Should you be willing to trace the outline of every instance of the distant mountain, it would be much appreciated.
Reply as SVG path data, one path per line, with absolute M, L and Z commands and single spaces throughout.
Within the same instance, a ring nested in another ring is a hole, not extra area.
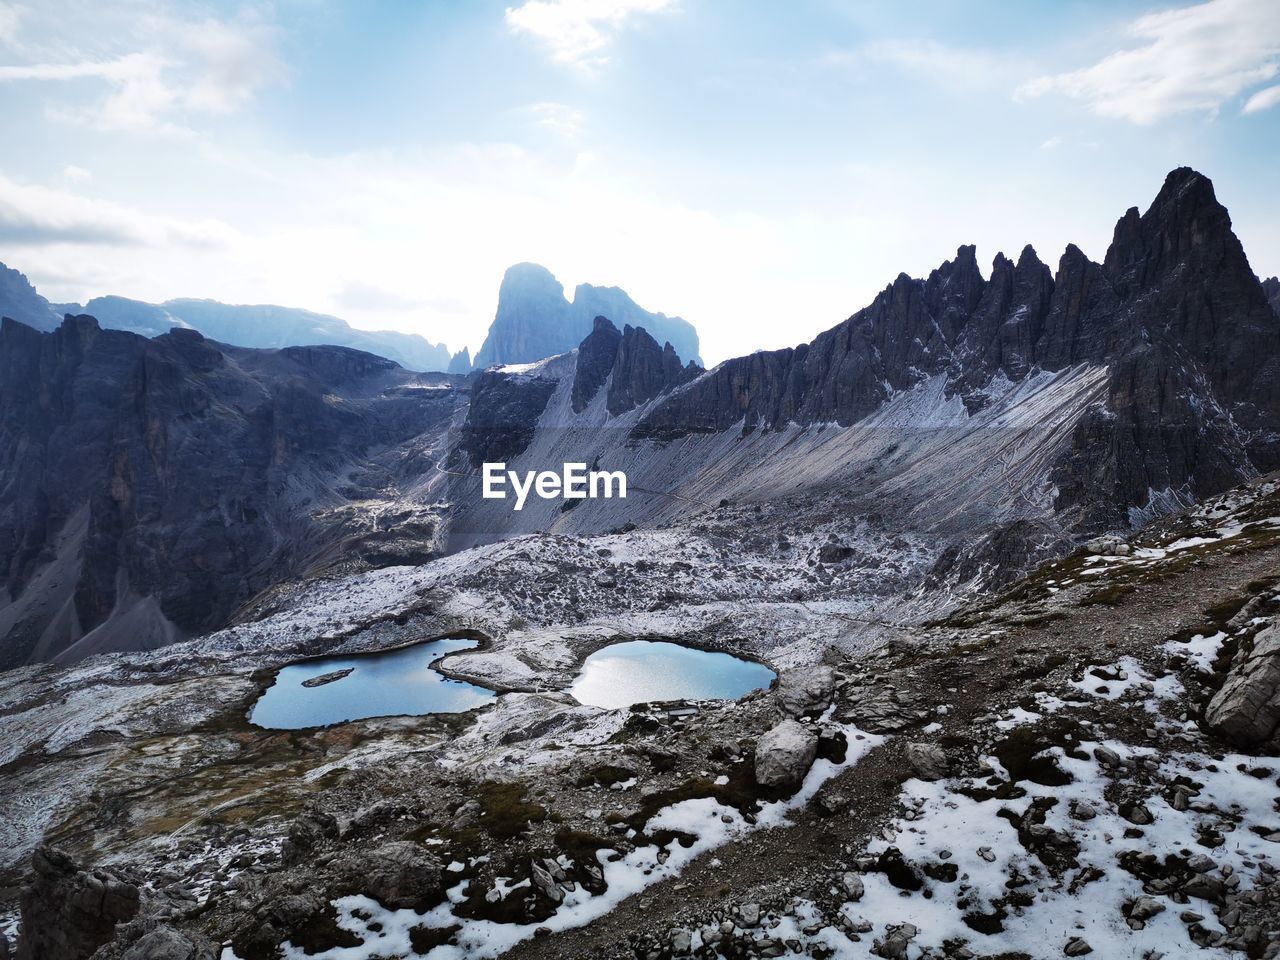
M 174 328 L 196 329 L 210 339 L 233 345 L 273 349 L 289 346 L 336 345 L 362 350 L 394 361 L 407 369 L 425 372 L 445 372 L 452 359 L 445 344 L 434 344 L 419 335 L 388 331 L 364 331 L 352 327 L 342 319 L 301 309 L 269 305 L 230 305 L 211 300 L 183 298 L 155 304 L 118 296 L 97 297 L 84 304 L 52 304 L 39 294 L 23 274 L 0 264 L 0 314 L 46 331 L 56 330 L 65 314 L 83 314 L 95 317 L 103 327 L 136 333 L 147 338 L 162 335 Z
M 472 369 L 472 360 L 468 348 L 464 347 L 463 349 L 454 354 L 451 358 L 446 372 L 456 374 L 464 374 L 469 373 Z
M 563 285 L 545 267 L 531 263 L 520 263 L 508 269 L 501 284 L 497 310 L 485 341 L 475 358 L 475 368 L 480 369 L 499 363 L 528 363 L 571 350 L 592 332 L 594 319 L 603 315 L 616 325 L 643 328 L 660 344 L 670 343 L 682 361 L 700 363 L 698 335 L 693 325 L 681 318 L 647 311 L 640 307 L 621 289 L 581 284 L 576 288 L 572 302 L 565 298 Z
M 9 317 L 44 331 L 55 330 L 61 321 L 62 313 L 39 294 L 25 275 L 0 263 L 0 316 Z

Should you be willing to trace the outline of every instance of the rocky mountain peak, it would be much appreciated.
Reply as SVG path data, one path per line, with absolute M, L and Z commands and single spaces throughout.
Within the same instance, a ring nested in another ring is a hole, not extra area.
M 692 362 L 685 366 L 674 348 L 669 342 L 660 347 L 657 342 L 644 328 L 625 325 L 621 333 L 610 319 L 598 315 L 593 322 L 593 330 L 579 345 L 574 379 L 572 405 L 575 412 L 583 411 L 605 383 L 612 376 L 605 407 L 611 415 L 617 416 L 696 376 L 702 369 Z
M 523 262 L 508 269 L 501 284 L 497 310 L 485 341 L 475 358 L 475 366 L 482 369 L 497 364 L 532 362 L 573 350 L 593 329 L 594 318 L 603 316 L 618 324 L 646 328 L 658 341 L 670 341 L 680 356 L 697 361 L 698 337 L 693 326 L 681 318 L 650 312 L 642 308 L 621 288 L 581 284 L 575 289 L 572 301 L 566 299 L 563 287 L 544 266 Z
M 602 316 L 597 316 L 593 322 L 593 331 L 579 344 L 573 390 L 572 405 L 575 412 L 583 411 L 607 379 L 615 364 L 623 335 L 612 322 Z

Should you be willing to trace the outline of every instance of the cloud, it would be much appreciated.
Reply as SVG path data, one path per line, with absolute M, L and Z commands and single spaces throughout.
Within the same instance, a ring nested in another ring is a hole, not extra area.
M 145 49 L 122 52 L 113 57 L 0 65 L 0 83 L 100 80 L 107 86 L 106 94 L 86 104 L 56 104 L 48 110 L 52 117 L 101 130 L 190 132 L 182 123 L 195 115 L 229 114 L 245 105 L 261 87 L 284 76 L 284 69 L 274 51 L 275 31 L 268 23 L 250 17 L 228 22 L 211 19 L 185 21 L 146 15 L 133 26 Z
M 235 232 L 225 224 L 215 220 L 187 221 L 152 216 L 111 202 L 89 198 L 65 190 L 20 183 L 0 174 L 0 243 L 30 246 L 57 244 L 137 246 L 157 247 L 179 246 L 205 249 L 224 246 L 234 240 Z
M 601 66 L 608 61 L 606 51 L 617 34 L 637 15 L 658 13 L 674 7 L 676 0 L 527 0 L 522 5 L 506 9 L 505 19 L 512 32 L 527 34 L 539 40 L 548 47 L 554 61 L 587 69 Z
M 973 89 L 991 86 L 1015 67 L 1013 61 L 1000 58 L 984 50 L 951 47 L 930 39 L 893 39 L 868 43 L 850 50 L 833 51 L 823 56 L 820 63 L 825 66 L 890 66 L 931 78 L 945 85 L 962 89 Z
M 68 164 L 63 169 L 63 178 L 70 183 L 81 183 L 86 182 L 92 178 L 91 172 L 83 167 L 73 164 Z
M 1239 95 L 1280 75 L 1280 5 L 1273 0 L 1211 0 L 1205 3 L 1148 14 L 1128 23 L 1123 31 L 1141 42 L 1138 46 L 1113 53 L 1091 66 L 1065 73 L 1039 77 L 1019 87 L 1014 97 L 1024 99 L 1055 93 L 1084 101 L 1097 114 L 1147 125 L 1184 112 L 1214 112 Z M 1245 112 L 1255 112 L 1280 102 L 1273 88 L 1254 95 L 1245 106 Z
M 1245 104 L 1242 110 L 1245 115 L 1261 111 L 1280 103 L 1280 85 L 1266 88 L 1254 94 Z
M 585 123 L 585 114 L 581 110 L 562 103 L 552 102 L 540 102 L 526 106 L 524 111 L 536 125 L 568 140 L 578 139 L 582 134 Z
M 6 3 L 0 6 L 0 43 L 9 44 L 16 39 L 19 31 L 22 17 L 22 9 L 15 4 Z

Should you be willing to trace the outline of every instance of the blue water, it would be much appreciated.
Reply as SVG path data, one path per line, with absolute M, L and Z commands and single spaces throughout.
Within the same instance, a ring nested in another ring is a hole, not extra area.
M 463 712 L 486 704 L 495 696 L 494 692 L 472 684 L 446 678 L 430 666 L 448 653 L 477 647 L 476 640 L 451 638 L 418 644 L 382 653 L 328 657 L 285 666 L 278 672 L 275 683 L 265 691 L 252 708 L 249 717 L 251 723 L 267 729 L 299 729 L 375 717 Z M 352 667 L 349 675 L 317 687 L 302 687 L 305 680 Z
M 636 703 L 682 699 L 735 699 L 757 689 L 767 688 L 775 677 L 774 672 L 763 665 L 726 654 L 708 652 L 660 641 L 631 641 L 608 646 L 590 655 L 569 692 L 581 703 L 610 708 L 627 707 Z

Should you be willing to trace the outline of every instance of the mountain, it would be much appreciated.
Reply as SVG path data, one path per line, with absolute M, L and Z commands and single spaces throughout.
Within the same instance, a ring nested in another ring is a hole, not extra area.
M 56 329 L 65 314 L 91 314 L 106 328 L 130 331 L 150 338 L 161 335 L 176 327 L 199 330 L 211 339 L 240 346 L 267 348 L 329 344 L 344 346 L 386 357 L 413 371 L 444 372 L 452 360 L 444 344 L 434 344 L 419 335 L 388 331 L 357 330 L 339 318 L 300 309 L 267 305 L 230 305 L 211 300 L 177 299 L 155 304 L 118 296 L 97 297 L 84 304 L 49 304 L 21 274 L 0 263 L 0 314 L 43 330 Z
M 642 327 L 661 344 L 668 341 L 683 361 L 699 362 L 697 333 L 693 326 L 681 318 L 642 310 L 622 289 L 581 284 L 576 288 L 572 302 L 565 298 L 563 287 L 548 270 L 534 263 L 520 263 L 508 269 L 500 286 L 498 308 L 485 341 L 475 358 L 475 368 L 482 369 L 497 364 L 513 364 L 533 362 L 571 350 L 591 332 L 595 316 L 604 315 L 616 324 Z
M 101 328 L 93 317 L 77 316 L 47 334 L 7 319 L 0 329 L 0 545 L 0 574 L 11 601 L 0 610 L 0 667 L 119 648 L 147 648 L 222 625 L 239 604 L 285 577 L 326 562 L 326 551 L 377 554 L 376 545 L 360 545 L 377 509 L 362 521 L 344 514 L 345 506 L 393 487 L 406 442 L 452 417 L 457 395 L 447 377 L 411 374 L 387 359 L 341 347 L 290 347 L 267 351 L 221 345 L 182 328 L 153 338 Z M 400 510 L 401 533 L 424 541 L 416 556 L 431 552 L 433 522 L 426 510 Z M 379 459 L 388 447 L 397 449 L 390 461 Z
M 229 348 L 183 328 L 150 340 L 73 316 L 48 333 L 8 320 L 0 332 L 0 617 L 0 779 L 0 917 L 20 916 L 19 958 L 352 956 L 681 957 L 1273 956 L 1279 950 L 1275 757 L 1280 748 L 1280 417 L 1275 314 L 1207 178 L 1174 170 L 1146 211 L 1127 211 L 1100 263 L 1069 246 L 1052 269 L 1030 247 L 981 271 L 968 245 L 924 278 L 897 277 L 871 304 L 805 345 L 736 358 L 705 372 L 645 329 L 601 314 L 569 351 L 461 375 L 420 375 L 344 347 Z M 532 477 L 574 462 L 627 475 L 627 496 L 568 498 Z M 536 490 L 522 507 L 483 492 L 482 465 L 499 460 Z M 479 706 L 401 705 L 398 687 L 430 692 L 444 678 Z M 748 693 L 719 686 L 741 669 L 757 677 Z M 587 691 L 608 661 L 607 703 Z M 257 713 L 259 703 L 287 703 L 282 722 Z
M 453 374 L 464 374 L 469 373 L 472 369 L 472 362 L 468 347 L 463 347 L 463 349 L 452 355 L 446 372 Z
M 13 318 L 41 330 L 55 329 L 61 319 L 62 314 L 38 293 L 25 275 L 0 263 L 0 316 Z
M 1108 369 L 1106 398 L 1076 424 L 1070 454 L 1057 465 L 1058 509 L 1083 509 L 1104 526 L 1119 523 L 1128 510 L 1146 510 L 1162 499 L 1188 503 L 1253 474 L 1280 466 L 1280 328 L 1208 179 L 1187 168 L 1172 171 L 1145 215 L 1132 208 L 1120 220 L 1102 265 L 1069 245 L 1053 275 L 1028 246 L 1015 263 L 997 254 L 989 280 L 981 277 L 973 247 L 965 247 L 922 281 L 901 275 L 867 307 L 807 345 L 730 360 L 648 414 L 636 436 L 670 439 L 696 432 L 721 431 L 741 423 L 745 431 L 829 422 L 846 426 L 860 422 L 899 394 L 935 377 L 973 413 L 988 403 L 991 384 L 1025 382 L 1033 371 L 1055 373 L 1083 365 Z
M 1068 246 L 1053 273 L 1028 246 L 1015 261 L 999 254 L 985 278 L 969 245 L 922 280 L 899 275 L 870 305 L 806 345 L 735 358 L 705 372 L 643 328 L 597 315 L 578 345 L 551 358 L 426 381 L 367 354 L 335 347 L 256 350 L 219 344 L 185 328 L 149 340 L 78 318 L 45 335 L 11 322 L 0 339 L 0 411 L 6 459 L 0 463 L 0 559 L 12 601 L 0 621 L 7 664 L 103 648 L 125 634 L 78 640 L 146 603 L 151 626 L 132 635 L 142 645 L 218 627 L 256 593 L 333 561 L 333 551 L 368 515 L 413 517 L 349 548 L 351 562 L 371 564 L 539 533 L 590 538 L 624 526 L 684 524 L 718 502 L 769 504 L 794 523 L 807 516 L 875 516 L 882 530 L 920 541 L 899 573 L 905 593 L 878 602 L 886 618 L 954 602 L 954 595 L 1009 579 L 1093 532 L 1142 526 L 1152 518 L 1280 466 L 1280 326 L 1206 177 L 1184 168 L 1171 173 L 1147 212 L 1127 211 L 1101 264 Z M 556 470 L 569 461 L 626 471 L 633 490 L 627 500 L 530 500 L 521 511 L 480 494 L 480 465 L 501 460 L 520 470 Z M 508 271 L 499 312 L 511 333 L 532 334 L 548 306 L 565 303 L 558 283 L 542 268 L 524 265 Z M 221 305 L 175 300 L 183 320 L 208 327 Z

